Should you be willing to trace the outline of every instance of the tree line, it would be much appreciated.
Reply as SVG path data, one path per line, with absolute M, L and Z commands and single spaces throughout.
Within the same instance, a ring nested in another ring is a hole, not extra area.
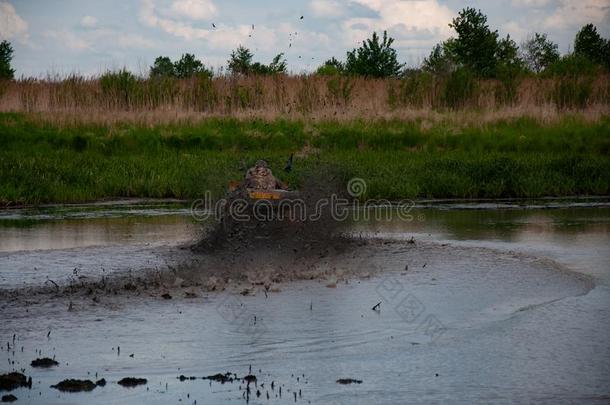
M 498 31 L 490 28 L 487 22 L 487 16 L 479 10 L 468 7 L 459 12 L 449 25 L 456 32 L 454 36 L 436 45 L 418 69 L 407 68 L 398 61 L 398 53 L 393 47 L 394 40 L 385 30 L 381 36 L 375 32 L 357 48 L 347 52 L 344 62 L 332 57 L 316 69 L 315 73 L 321 75 L 352 75 L 381 78 L 386 77 L 403 77 L 413 73 L 425 72 L 442 76 L 458 73 L 465 73 L 476 77 L 504 79 L 527 73 L 539 74 L 547 72 L 551 74 L 584 73 L 610 69 L 610 40 L 602 38 L 593 24 L 584 25 L 575 36 L 572 53 L 561 56 L 557 44 L 553 42 L 543 33 L 535 33 L 518 46 L 510 36 L 500 37 Z M 267 64 L 253 61 L 254 55 L 247 47 L 240 46 L 231 53 L 227 63 L 227 73 L 234 75 L 267 75 L 287 73 L 287 62 L 283 53 L 278 54 Z M 212 77 L 214 72 L 192 54 L 184 53 L 179 60 L 173 61 L 167 56 L 157 56 L 149 71 L 150 78 L 187 78 L 197 76 Z M 11 66 L 13 49 L 9 41 L 1 41 L 0 46 L 0 79 L 14 79 L 15 70 Z

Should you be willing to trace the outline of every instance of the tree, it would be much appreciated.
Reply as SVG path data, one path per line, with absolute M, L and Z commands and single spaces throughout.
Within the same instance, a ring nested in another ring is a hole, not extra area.
M 13 49 L 9 41 L 4 40 L 0 44 L 0 79 L 13 79 L 14 77 L 15 70 L 11 68 L 11 63 L 13 56 Z
M 469 7 L 461 11 L 456 18 L 455 17 L 449 25 L 457 32 L 457 38 L 453 38 L 445 42 L 445 47 L 455 61 L 480 76 L 489 77 L 494 75 L 497 60 L 498 46 L 498 35 L 497 31 L 491 31 L 487 23 L 487 17 L 480 11 Z
M 153 66 L 152 65 L 150 69 L 150 77 L 175 77 L 176 75 L 174 64 L 169 57 L 164 57 L 160 56 L 155 59 Z
M 560 56 L 558 49 L 558 45 L 547 39 L 547 35 L 536 33 L 535 34 L 523 42 L 521 46 L 521 56 L 526 66 L 533 72 L 540 73 L 559 60 Z
M 203 74 L 211 77 L 213 74 L 211 70 L 207 69 L 201 61 L 196 59 L 193 54 L 186 53 L 182 55 L 178 61 L 172 62 L 170 58 L 160 56 L 156 58 L 154 63 L 150 70 L 150 77 L 156 77 L 189 78 L 199 74 Z
M 335 58 L 336 57 L 332 57 L 323 63 L 325 64 L 318 67 L 315 74 L 322 75 L 334 75 L 342 73 L 344 70 L 344 64 L 340 61 Z
M 209 70 L 207 70 L 201 61 L 196 59 L 193 54 L 186 53 L 182 55 L 181 59 L 174 63 L 174 68 L 176 77 L 181 78 L 189 78 L 197 74 L 205 74 L 211 76 L 212 72 Z
M 249 73 L 251 69 L 253 56 L 249 49 L 244 47 L 240 45 L 236 50 L 232 52 L 228 61 L 228 70 L 233 74 L 243 74 L 245 75 Z
M 276 55 L 273 59 L 269 66 L 269 73 L 274 74 L 282 73 L 286 73 L 287 69 L 287 63 L 285 59 L 283 58 L 284 54 L 280 53 L 280 54 Z
M 398 76 L 403 66 L 397 61 L 397 51 L 391 47 L 395 39 L 388 36 L 385 30 L 381 41 L 379 37 L 375 31 L 371 38 L 362 42 L 362 46 L 356 49 L 347 52 L 347 59 L 345 69 L 346 73 L 375 77 L 385 77 Z
M 520 69 L 523 65 L 523 61 L 519 55 L 519 49 L 515 41 L 510 38 L 510 35 L 507 35 L 507 37 L 498 41 L 496 53 L 496 63 L 506 67 L 515 68 Z
M 574 52 L 576 55 L 585 57 L 593 62 L 605 65 L 606 67 L 610 68 L 610 45 L 609 41 L 601 37 L 596 28 L 593 24 L 586 24 L 576 35 L 574 45 Z
M 452 58 L 449 52 L 446 51 L 444 44 L 437 44 L 433 49 L 428 57 L 424 59 L 422 65 L 422 69 L 427 72 L 439 75 L 446 75 L 450 73 L 455 70 L 455 63 Z
M 242 75 L 255 74 L 264 75 L 271 74 L 286 73 L 287 69 L 287 63 L 282 52 L 273 58 L 272 62 L 268 65 L 258 62 L 252 62 L 253 56 L 249 49 L 242 46 L 239 46 L 236 50 L 232 52 L 229 60 L 228 61 L 228 70 L 233 74 L 244 74 Z

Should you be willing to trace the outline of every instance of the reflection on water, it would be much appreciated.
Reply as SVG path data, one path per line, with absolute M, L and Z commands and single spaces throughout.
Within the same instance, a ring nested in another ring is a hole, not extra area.
M 355 233 L 414 234 L 425 238 L 427 234 L 453 240 L 478 240 L 516 242 L 554 241 L 568 244 L 576 238 L 608 239 L 610 232 L 610 208 L 606 207 L 588 208 L 534 209 L 482 209 L 450 210 L 443 208 L 413 209 L 411 221 L 401 220 L 394 214 L 381 214 L 382 219 L 375 219 L 372 214 L 368 221 L 360 220 L 349 225 L 349 229 Z M 105 207 L 103 211 L 80 210 L 29 213 L 18 215 L 0 214 L 0 251 L 33 250 L 165 242 L 170 243 L 181 243 L 192 239 L 200 233 L 201 225 L 189 217 L 189 211 L 185 207 L 132 209 Z
M 23 226 L 23 221 L 3 221 L 0 226 L 0 252 L 28 250 L 66 249 L 80 247 L 107 246 L 164 242 L 180 243 L 192 240 L 197 234 L 199 227 L 187 216 L 166 215 L 162 216 L 130 216 L 126 217 L 28 221 L 27 226 Z
M 364 223 L 355 223 L 353 228 L 357 231 L 377 232 L 416 233 L 432 233 L 445 236 L 451 239 L 463 240 L 467 239 L 484 240 L 518 241 L 525 238 L 532 238 L 536 235 L 542 235 L 540 239 L 548 239 L 550 234 L 556 234 L 561 237 L 570 238 L 577 234 L 588 233 L 603 235 L 610 235 L 610 208 L 568 208 L 566 209 L 506 210 L 462 210 L 414 209 L 412 221 L 401 221 L 395 216 L 391 221 L 372 219 Z

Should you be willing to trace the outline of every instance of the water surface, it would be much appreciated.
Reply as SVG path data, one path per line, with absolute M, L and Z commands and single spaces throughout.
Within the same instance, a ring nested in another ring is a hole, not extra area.
M 177 375 L 202 376 L 229 371 L 243 376 L 251 370 L 259 378 L 261 397 L 251 394 L 249 403 L 293 402 L 297 392 L 297 402 L 340 404 L 368 403 L 491 402 L 606 403 L 610 397 L 610 287 L 610 208 L 567 206 L 557 208 L 453 209 L 417 207 L 412 221 L 362 221 L 349 225 L 354 235 L 395 239 L 362 264 L 384 269 L 381 276 L 339 282 L 336 288 L 327 288 L 325 280 L 284 284 L 278 292 L 244 297 L 230 293 L 201 293 L 197 298 L 164 300 L 148 296 L 125 298 L 100 297 L 103 303 L 82 305 L 68 312 L 66 299 L 33 298 L 26 309 L 3 302 L 0 342 L 9 342 L 16 333 L 15 353 L 3 346 L 2 357 L 33 376 L 34 388 L 13 391 L 23 401 L 37 403 L 195 403 L 244 403 L 244 383 L 222 384 L 200 380 L 180 382 Z M 34 286 L 49 277 L 70 277 L 74 267 L 91 276 L 103 271 L 139 268 L 163 263 L 157 249 L 171 249 L 186 242 L 200 231 L 185 211 L 166 211 L 162 208 L 138 214 L 75 215 L 71 218 L 45 217 L 5 218 L 0 227 L 0 284 L 4 289 L 26 281 Z M 110 382 L 90 393 L 62 394 L 48 387 L 64 378 L 95 378 L 96 373 Z M 38 351 L 61 361 L 59 368 L 39 371 L 28 366 Z M 148 385 L 126 390 L 115 383 L 124 376 L 148 377 Z M 338 385 L 337 378 L 359 378 L 363 384 Z M 381 301 L 380 311 L 370 310 Z M 414 236 L 416 245 L 405 243 Z

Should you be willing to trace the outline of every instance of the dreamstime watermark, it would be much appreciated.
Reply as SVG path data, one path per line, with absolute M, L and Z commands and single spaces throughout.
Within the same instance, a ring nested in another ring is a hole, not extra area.
M 433 314 L 428 313 L 424 304 L 412 293 L 408 292 L 398 278 L 394 276 L 387 276 L 377 286 L 376 291 L 386 305 L 390 305 L 398 316 L 406 323 L 412 325 L 416 325 L 416 330 L 420 331 L 432 341 L 436 341 L 447 330 L 438 317 Z
M 352 178 L 347 185 L 347 192 L 352 198 L 348 199 L 335 194 L 309 202 L 299 196 L 294 198 L 290 197 L 277 200 L 270 198 L 262 198 L 254 200 L 242 197 L 224 198 L 214 202 L 210 192 L 206 191 L 203 198 L 194 201 L 191 206 L 191 216 L 198 221 L 206 221 L 212 219 L 220 221 L 228 217 L 237 222 L 247 222 L 255 219 L 260 222 L 282 220 L 314 222 L 330 218 L 335 221 L 341 222 L 349 219 L 356 220 L 391 220 L 395 217 L 403 221 L 413 221 L 414 217 L 412 213 L 415 203 L 409 199 L 404 199 L 393 203 L 386 199 L 368 199 L 363 202 L 359 198 L 366 194 L 367 186 L 366 181 L 360 178 Z
M 216 309 L 220 316 L 227 322 L 235 327 L 237 332 L 242 333 L 250 337 L 252 340 L 256 341 L 266 334 L 267 330 L 268 330 L 262 318 L 252 311 L 237 297 L 233 295 L 227 295 L 217 303 Z

